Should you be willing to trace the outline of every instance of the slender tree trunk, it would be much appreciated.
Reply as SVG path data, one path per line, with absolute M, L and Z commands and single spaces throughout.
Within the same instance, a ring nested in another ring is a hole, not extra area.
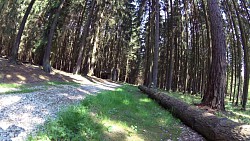
M 173 44 L 175 32 L 175 29 L 173 25 L 174 23 L 174 17 L 173 13 L 174 15 L 173 6 L 173 2 L 174 1 L 170 0 L 170 11 L 171 9 L 170 25 L 171 29 L 169 31 L 170 34 L 168 35 L 170 35 L 168 44 L 169 50 L 169 62 L 168 62 L 169 64 L 167 69 L 168 69 L 167 79 L 166 88 L 167 91 L 170 91 L 172 87 L 172 83 L 173 71 L 173 49 L 174 51 Z
M 156 88 L 157 86 L 158 69 L 158 65 L 159 49 L 159 10 L 160 12 L 159 7 L 159 0 L 156 0 L 155 7 L 156 7 L 155 10 L 155 41 L 154 52 L 153 67 L 153 73 L 152 71 L 153 79 L 152 77 L 153 81 L 153 88 Z
M 73 46 L 71 59 L 70 72 L 73 72 L 74 71 L 74 67 L 76 63 L 77 59 L 77 55 L 79 54 L 77 54 L 79 50 L 78 47 L 79 47 L 79 43 L 81 36 L 81 28 L 84 18 L 85 13 L 84 15 L 85 11 L 86 13 L 86 9 L 88 1 L 89 0 L 86 0 L 83 9 L 82 7 L 82 11 L 79 17 L 79 20 L 78 20 L 76 28 L 74 41 L 72 46 Z
M 145 65 L 144 80 L 144 85 L 149 86 L 151 82 L 151 65 L 152 59 L 151 54 L 152 50 L 151 43 L 152 42 L 151 39 L 152 31 L 153 33 L 151 26 L 153 26 L 151 20 L 152 22 L 152 12 L 150 8 L 148 10 L 149 19 L 148 17 L 148 25 L 149 23 L 147 30 L 146 45 L 145 44 L 146 48 L 146 57 L 145 55 L 146 60 Z M 149 1 L 149 8 L 151 5 L 151 1 Z
M 188 25 L 189 27 L 188 22 L 188 6 L 189 2 L 185 1 L 184 3 L 185 11 L 185 34 L 186 50 L 184 55 L 185 57 L 184 65 L 185 67 L 184 66 L 185 71 L 184 74 L 185 72 L 184 79 L 184 88 L 183 92 L 186 93 L 187 89 L 188 79 L 189 67 L 188 69 L 189 64 L 188 62 L 189 50 L 188 52 L 189 46 L 189 34 L 188 29 L 189 31 Z
M 234 76 L 235 72 L 234 74 L 234 64 L 236 64 L 234 57 L 235 58 L 236 58 L 235 45 L 236 47 L 235 42 L 235 35 L 238 36 L 238 32 L 236 27 L 235 29 L 235 23 L 233 15 L 232 17 L 231 5 L 230 7 L 228 1 L 226 1 L 226 6 L 228 10 L 226 13 L 227 13 L 227 17 L 229 18 L 229 25 L 230 29 L 232 29 L 231 35 L 229 35 L 230 39 L 229 44 L 230 44 L 229 48 L 230 47 L 228 51 L 230 52 L 231 56 L 230 65 L 231 69 L 230 72 L 231 70 L 230 76 L 231 74 L 230 86 L 229 99 L 231 102 L 232 98 L 233 88 Z
M 50 73 L 52 71 L 50 63 L 50 57 L 52 45 L 54 33 L 56 29 L 58 19 L 60 15 L 61 10 L 65 1 L 66 0 L 61 0 L 61 1 L 58 8 L 57 9 L 52 23 L 49 33 L 48 41 L 45 51 L 43 58 L 43 70 L 46 72 Z
M 208 85 L 206 91 L 202 100 L 202 104 L 206 105 L 212 108 L 220 110 L 225 110 L 224 97 L 225 93 L 226 73 L 226 43 L 222 22 L 222 15 L 219 8 L 218 0 L 208 0 L 209 13 L 210 17 L 211 28 L 212 42 L 212 61 L 210 73 L 208 79 Z
M 74 74 L 78 74 L 80 71 L 80 69 L 82 64 L 83 58 L 82 60 L 83 56 L 83 52 L 86 44 L 86 38 L 88 37 L 90 24 L 91 24 L 91 19 L 93 14 L 96 1 L 97 0 L 92 0 L 90 12 L 88 16 L 87 20 L 84 27 L 84 31 L 82 36 L 80 45 L 80 49 L 78 57 L 76 64 L 76 66 L 73 72 Z
M 3 38 L 4 37 L 0 36 L 0 57 L 2 55 L 3 43 Z
M 31 0 L 31 1 L 26 11 L 21 23 L 18 33 L 15 40 L 14 46 L 12 48 L 10 62 L 15 64 L 17 63 L 18 55 L 19 46 L 21 41 L 21 36 L 22 38 L 23 31 L 25 27 L 25 25 L 29 15 L 34 3 L 35 3 L 35 0 Z
M 94 44 L 91 54 L 90 67 L 90 71 L 89 69 L 88 75 L 92 76 L 93 74 L 94 76 L 94 72 L 96 60 L 96 53 L 99 46 L 99 39 L 100 35 L 99 34 L 100 32 L 101 20 L 98 24 L 98 26 L 96 30 L 96 32 Z
M 244 29 L 243 24 L 241 20 L 241 18 L 238 11 L 239 9 L 238 10 L 238 5 L 235 4 L 237 3 L 233 0 L 234 9 L 236 10 L 236 14 L 238 19 L 239 25 L 241 36 L 242 44 L 244 52 L 244 83 L 243 90 L 242 105 L 242 109 L 245 110 L 246 110 L 246 106 L 248 97 L 249 78 L 250 65 L 249 64 L 249 50 L 247 45 L 247 41 Z

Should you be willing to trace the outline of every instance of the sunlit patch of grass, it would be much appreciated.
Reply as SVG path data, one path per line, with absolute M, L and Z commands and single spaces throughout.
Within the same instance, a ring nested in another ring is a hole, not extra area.
M 15 83 L 11 84 L 1 83 L 0 85 L 0 89 L 4 90 L 2 91 L 0 91 L 1 94 L 8 94 L 23 93 L 27 93 L 32 92 L 37 90 L 31 89 L 32 88 L 28 85 L 14 84 Z
M 65 110 L 61 112 L 56 120 L 48 122 L 45 126 L 45 130 L 34 137 L 30 137 L 29 140 L 36 140 L 40 138 L 47 138 L 50 140 L 113 140 L 144 140 L 148 141 L 155 140 L 165 140 L 170 139 L 175 140 L 179 137 L 181 130 L 179 127 L 180 121 L 174 118 L 169 112 L 162 108 L 152 100 L 148 98 L 139 91 L 137 87 L 126 85 L 114 91 L 105 91 L 95 96 L 89 96 L 78 105 Z
M 79 86 L 80 86 L 80 84 L 75 82 L 69 82 L 55 81 L 48 81 L 50 82 L 45 82 L 45 85 L 49 86 L 53 86 L 64 85 Z
M 100 138 L 101 132 L 103 127 L 99 124 L 94 121 L 89 113 L 89 111 L 86 107 L 80 106 L 72 106 L 60 112 L 57 119 L 55 120 L 49 120 L 44 126 L 45 131 L 41 131 L 36 135 L 38 136 L 31 136 L 27 139 L 30 140 L 35 140 L 33 141 L 46 139 L 47 140 L 100 140 Z
M 240 104 L 238 105 L 240 106 L 235 106 L 231 101 L 230 102 L 228 98 L 226 98 L 226 102 L 225 106 L 227 111 L 227 113 L 219 113 L 221 117 L 222 116 L 226 117 L 236 122 L 247 124 L 249 124 L 250 126 L 250 102 L 248 102 L 246 107 L 246 111 L 244 111 L 240 108 L 242 108 Z
M 241 110 L 241 106 L 239 103 L 239 106 L 235 106 L 229 99 L 230 98 L 226 97 L 225 102 L 225 104 L 226 112 L 216 112 L 216 115 L 220 117 L 225 117 L 230 119 L 236 122 L 247 124 L 250 124 L 250 103 L 248 100 L 246 111 Z M 202 102 L 201 101 L 201 97 L 199 96 L 189 94 L 185 94 L 178 92 L 168 92 L 167 94 L 170 96 L 174 97 L 178 99 L 191 105 Z
M 11 94 L 24 93 L 29 93 L 34 92 L 39 90 L 35 89 L 24 88 L 24 89 L 13 91 L 8 91 L 3 93 L 6 94 Z
M 200 103 L 201 99 L 201 97 L 197 95 L 185 94 L 184 94 L 180 92 L 171 92 L 167 93 L 168 95 L 174 97 L 183 101 L 189 104 L 191 104 Z
M 147 98 L 143 98 L 138 100 L 141 102 L 143 102 L 148 103 L 152 101 L 152 100 Z
M 0 91 L 0 94 L 8 94 L 25 93 L 29 93 L 41 90 L 40 88 L 33 88 L 36 86 L 45 86 L 44 89 L 45 89 L 51 86 L 56 86 L 54 87 L 62 85 L 68 85 L 77 87 L 81 85 L 80 84 L 75 82 L 67 82 L 53 81 L 49 81 L 47 82 L 35 84 L 17 84 L 13 83 L 9 84 L 5 83 L 0 83 L 0 89 L 4 90 L 2 91 Z
M 10 84 L 4 83 L 0 83 L 0 88 L 19 88 L 23 86 L 20 84 L 13 84 L 15 83 Z

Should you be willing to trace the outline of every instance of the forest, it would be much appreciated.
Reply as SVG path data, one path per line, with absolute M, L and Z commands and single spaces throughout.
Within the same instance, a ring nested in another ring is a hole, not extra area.
M 115 81 L 121 81 L 133 84 L 143 84 L 147 86 L 164 89 L 168 91 L 177 91 L 190 94 L 199 94 L 203 98 L 202 103 L 220 109 L 224 110 L 224 95 L 229 97 L 234 105 L 241 105 L 244 110 L 247 102 L 249 83 L 249 71 L 250 23 L 249 1 L 243 0 L 238 1 L 228 0 L 214 1 L 194 0 L 171 0 L 167 1 L 135 0 L 63 0 L 58 1 L 44 0 L 1 0 L 0 5 L 1 22 L 0 35 L 0 52 L 2 56 L 9 58 L 10 62 L 14 63 L 18 61 L 41 65 L 46 72 L 51 72 L 52 68 L 83 75 L 93 75 L 104 78 L 109 78 Z M 216 104 L 211 104 L 214 99 Z
M 239 107 L 238 111 L 248 111 L 249 102 L 250 52 L 250 2 L 245 0 L 124 0 L 0 0 L 0 57 L 7 59 L 9 64 L 16 66 L 22 64 L 31 64 L 40 66 L 44 72 L 50 74 L 54 69 L 84 76 L 93 76 L 104 79 L 109 79 L 115 82 L 122 82 L 137 85 L 142 85 L 160 91 L 164 91 L 173 93 L 177 92 L 185 95 L 201 97 L 201 101 L 194 104 L 201 107 L 206 106 L 212 109 L 223 111 L 227 110 L 225 104 L 230 103 L 235 107 Z M 142 87 L 142 91 L 152 91 Z

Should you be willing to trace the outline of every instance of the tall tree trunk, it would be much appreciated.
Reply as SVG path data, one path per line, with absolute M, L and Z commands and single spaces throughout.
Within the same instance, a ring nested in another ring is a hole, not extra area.
M 208 0 L 209 13 L 211 26 L 212 44 L 212 62 L 210 72 L 208 79 L 208 83 L 206 91 L 202 100 L 202 104 L 210 107 L 214 109 L 223 110 L 221 111 L 225 110 L 224 97 L 225 92 L 226 74 L 226 45 L 222 22 L 222 15 L 219 8 L 218 0 Z
M 170 37 L 168 38 L 169 40 L 168 44 L 169 50 L 169 62 L 168 62 L 169 64 L 167 69 L 168 69 L 167 79 L 166 82 L 167 80 L 166 85 L 166 90 L 169 91 L 171 90 L 172 85 L 173 69 L 173 48 L 174 50 L 173 46 L 175 29 L 173 26 L 174 20 L 173 21 L 174 17 L 173 6 L 173 2 L 174 1 L 170 0 L 170 8 L 171 12 L 170 23 L 170 28 L 169 33 Z
M 79 45 L 80 44 L 78 44 L 81 37 L 81 27 L 83 22 L 86 9 L 88 1 L 89 0 L 86 0 L 84 4 L 84 8 L 83 6 L 82 11 L 80 15 L 79 16 L 79 17 L 76 28 L 75 32 L 75 36 L 74 41 L 72 47 L 73 45 L 73 48 L 71 58 L 70 72 L 73 72 L 74 71 L 74 67 L 76 63 L 78 55 L 77 52 L 78 54 L 79 48 L 78 50 Z
M 188 80 L 189 66 L 188 68 L 189 64 L 188 62 L 189 50 L 188 52 L 189 46 L 189 34 L 188 29 L 189 31 L 188 25 L 189 27 L 188 22 L 188 6 L 189 2 L 187 1 L 184 2 L 185 14 L 185 39 L 186 45 L 185 50 L 186 50 L 184 54 L 185 59 L 183 60 L 185 60 L 184 63 L 184 70 L 185 68 L 184 75 L 184 84 L 183 82 L 184 88 L 183 93 L 186 93 Z
M 152 76 L 151 78 L 151 68 L 152 56 L 151 58 L 152 48 L 151 46 L 152 42 L 151 38 L 152 32 L 153 32 L 151 27 L 153 26 L 152 21 L 151 23 L 152 19 L 152 10 L 149 8 L 148 9 L 148 17 L 149 15 L 148 22 L 147 34 L 145 46 L 146 46 L 146 54 L 145 58 L 146 58 L 145 64 L 144 81 L 144 85 L 149 86 L 150 86 Z M 150 8 L 151 4 L 151 1 L 149 0 L 149 4 L 148 4 Z
M 159 49 L 159 10 L 160 12 L 159 7 L 159 0 L 156 0 L 155 7 L 155 41 L 154 52 L 153 67 L 152 77 L 153 83 L 153 88 L 156 88 L 157 86 L 158 69 L 158 65 Z
M 52 44 L 54 33 L 56 29 L 57 22 L 62 8 L 65 1 L 66 0 L 61 0 L 61 1 L 58 8 L 57 9 L 52 23 L 49 33 L 48 41 L 45 51 L 43 58 L 43 70 L 46 72 L 50 73 L 52 71 L 50 63 L 50 56 L 51 52 Z
M 100 22 L 98 24 L 96 31 L 95 39 L 93 47 L 91 54 L 90 67 L 88 74 L 90 76 L 94 75 L 94 72 L 96 60 L 96 53 L 99 46 L 100 31 L 101 21 L 102 23 L 101 19 Z
M 243 90 L 242 105 L 242 109 L 245 110 L 246 110 L 246 105 L 248 97 L 249 78 L 250 65 L 249 64 L 249 50 L 247 45 L 247 41 L 244 29 L 243 24 L 241 20 L 241 18 L 238 11 L 239 11 L 238 6 L 234 0 L 233 1 L 234 9 L 236 10 L 237 20 L 238 18 L 239 25 L 241 36 L 242 44 L 244 52 L 244 83 Z
M 18 55 L 19 46 L 21 41 L 21 36 L 22 38 L 23 31 L 25 27 L 25 25 L 29 15 L 34 3 L 35 3 L 35 0 L 31 0 L 31 1 L 26 11 L 21 23 L 18 33 L 15 40 L 14 46 L 12 48 L 10 62 L 15 64 L 17 63 Z
M 91 19 L 93 14 L 96 1 L 97 0 L 92 0 L 91 7 L 91 9 L 90 9 L 88 17 L 84 27 L 84 31 L 81 39 L 80 45 L 80 49 L 78 57 L 75 68 L 73 72 L 74 74 L 78 74 L 80 71 L 80 69 L 82 64 L 83 58 L 82 60 L 83 56 L 83 52 L 86 44 L 86 38 L 88 37 L 90 24 L 91 24 Z
M 0 36 L 0 57 L 2 55 L 3 43 L 3 38 L 4 37 Z

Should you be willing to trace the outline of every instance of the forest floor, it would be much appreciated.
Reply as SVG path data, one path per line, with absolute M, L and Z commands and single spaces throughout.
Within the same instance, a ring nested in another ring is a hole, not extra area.
M 105 90 L 113 91 L 122 86 L 121 85 L 97 78 L 93 77 L 83 77 L 78 75 L 74 75 L 60 71 L 54 70 L 52 74 L 48 74 L 44 72 L 37 66 L 28 64 L 10 65 L 6 59 L 0 58 L 0 132 L 0 141 L 4 140 L 9 141 L 25 140 L 30 134 L 34 134 L 38 132 L 40 126 L 44 124 L 49 119 L 56 119 L 59 112 L 63 109 L 72 105 L 78 104 L 85 99 L 86 96 L 93 95 Z M 196 141 L 205 140 L 202 136 L 180 122 L 174 129 L 178 128 L 180 132 L 176 138 L 172 138 L 170 134 L 175 134 L 172 132 L 166 132 L 166 130 L 159 130 L 154 134 L 158 135 L 166 134 L 168 138 L 163 140 L 183 140 L 187 141 L 191 140 Z M 116 123 L 109 122 L 108 133 L 107 133 L 109 137 L 105 140 L 117 140 L 116 132 L 113 132 L 117 128 L 112 128 L 112 132 L 110 127 Z M 125 140 L 131 139 L 131 130 L 121 138 Z M 140 119 L 136 119 L 138 124 L 137 126 L 130 126 L 134 131 L 140 124 Z M 116 121 L 123 122 L 124 117 L 117 116 Z M 141 140 L 152 140 L 152 138 L 144 138 Z M 143 137 L 149 133 L 146 133 L 139 135 Z M 132 94 L 136 91 L 129 91 Z M 160 127 L 149 127 L 152 128 L 162 128 Z M 132 113 L 135 115 L 138 113 Z M 118 139 L 121 139 L 119 136 Z M 103 103 L 105 107 L 105 103 Z
M 239 105 L 237 106 L 230 101 L 228 95 L 225 99 L 225 105 L 226 111 L 221 112 L 221 111 L 212 110 L 211 108 L 204 106 L 206 107 L 198 107 L 200 108 L 216 115 L 219 117 L 225 117 L 229 119 L 242 124 L 246 124 L 250 125 L 250 94 L 249 92 L 248 102 L 245 111 L 240 108 L 242 108 L 241 104 L 237 104 Z M 176 98 L 182 101 L 191 105 L 196 105 L 194 104 L 200 103 L 201 99 L 200 95 L 194 95 L 184 94 L 180 92 L 164 92 L 168 95 Z

